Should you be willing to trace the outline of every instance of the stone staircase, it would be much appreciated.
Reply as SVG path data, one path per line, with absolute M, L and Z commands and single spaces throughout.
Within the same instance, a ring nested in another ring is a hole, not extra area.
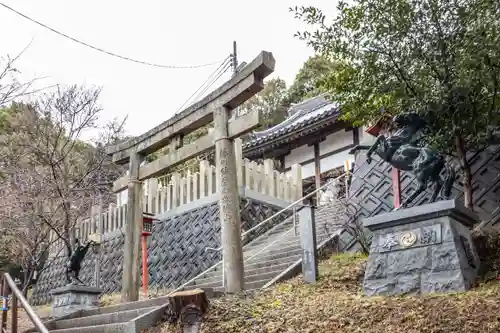
M 79 311 L 60 318 L 51 320 L 44 323 L 47 329 L 53 333 L 137 333 L 153 325 L 161 319 L 167 306 L 168 297 L 163 297 L 119 304 L 90 310 Z M 31 329 L 25 332 L 37 332 L 37 329 Z
M 301 271 L 302 253 L 299 236 L 294 233 L 293 217 L 290 217 L 244 247 L 245 290 L 249 291 L 267 287 L 275 283 L 292 277 Z M 322 248 L 341 232 L 338 222 L 339 214 L 339 207 L 333 203 L 318 208 L 315 215 L 316 219 L 316 233 L 318 250 Z M 222 266 L 219 264 L 210 271 L 186 285 L 183 289 L 202 288 L 211 288 L 217 293 L 224 292 L 222 281 Z

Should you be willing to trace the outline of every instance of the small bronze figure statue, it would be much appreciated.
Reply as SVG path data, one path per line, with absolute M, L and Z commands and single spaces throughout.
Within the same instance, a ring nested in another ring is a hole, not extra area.
M 68 284 L 73 283 L 77 281 L 83 285 L 84 284 L 79 278 L 79 273 L 81 268 L 81 264 L 90 246 L 97 244 L 93 241 L 89 241 L 84 245 L 80 245 L 79 239 L 75 239 L 75 246 L 73 251 L 68 261 L 66 268 L 66 279 Z
M 366 156 L 368 164 L 372 162 L 371 156 L 374 152 L 383 160 L 398 169 L 405 171 L 409 171 L 415 174 L 418 184 L 417 188 L 402 204 L 400 208 L 405 208 L 420 194 L 427 188 L 428 184 L 433 184 L 434 190 L 430 202 L 435 202 L 441 189 L 441 199 L 445 200 L 449 199 L 455 178 L 455 169 L 451 163 L 446 161 L 443 155 L 428 147 L 421 147 L 417 146 L 418 136 L 426 127 L 426 123 L 420 116 L 415 113 L 405 113 L 394 117 L 392 123 L 397 129 L 394 134 L 386 138 L 384 134 L 380 134 L 373 145 L 359 145 L 350 150 L 349 154 L 353 154 L 359 150 L 368 150 Z M 444 168 L 445 174 L 444 181 L 439 174 Z

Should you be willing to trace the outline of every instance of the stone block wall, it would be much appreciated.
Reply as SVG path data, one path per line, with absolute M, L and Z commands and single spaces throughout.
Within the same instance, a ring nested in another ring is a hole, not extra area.
M 149 269 L 149 285 L 151 289 L 172 289 L 189 280 L 220 261 L 220 253 L 213 251 L 206 251 L 207 247 L 216 248 L 220 247 L 220 226 L 218 201 L 164 219 L 153 224 L 153 234 L 150 238 L 148 255 Z M 121 288 L 123 257 L 124 235 L 121 230 L 117 230 L 105 236 L 105 241 L 101 244 L 102 250 L 100 263 L 101 275 L 100 285 L 106 294 L 120 292 Z M 47 268 L 41 273 L 40 278 L 35 286 L 31 304 L 38 305 L 50 302 L 50 290 L 65 285 L 65 266 L 67 259 L 61 255 L 47 263 Z M 241 199 L 241 211 L 242 229 L 247 230 L 279 211 L 281 207 L 274 206 L 260 201 L 248 199 Z M 89 250 L 84 260 L 80 274 L 80 279 L 87 285 L 94 286 L 96 254 Z M 283 213 L 262 229 L 258 228 L 247 240 L 247 242 L 263 233 L 271 227 L 284 220 L 291 213 Z

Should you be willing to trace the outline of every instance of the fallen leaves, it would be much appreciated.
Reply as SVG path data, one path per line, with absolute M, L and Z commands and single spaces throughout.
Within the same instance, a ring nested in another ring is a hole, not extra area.
M 320 281 L 314 285 L 304 284 L 300 276 L 270 289 L 255 294 L 234 296 L 213 300 L 208 314 L 205 318 L 202 327 L 202 332 L 219 333 L 241 332 L 262 333 L 286 333 L 290 332 L 319 333 L 327 332 L 344 333 L 366 332 L 373 333 L 447 333 L 451 332 L 484 333 L 500 332 L 500 283 L 493 281 L 467 293 L 436 294 L 419 297 L 363 297 L 361 289 L 366 258 L 358 255 L 335 256 L 320 264 Z M 152 333 L 181 332 L 178 327 L 164 325 L 148 331 Z

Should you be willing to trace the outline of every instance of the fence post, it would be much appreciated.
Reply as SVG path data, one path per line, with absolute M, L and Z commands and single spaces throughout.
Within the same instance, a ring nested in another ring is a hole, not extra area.
M 208 161 L 204 160 L 200 161 L 199 171 L 200 175 L 200 198 L 207 196 L 207 187 L 208 189 L 207 182 L 207 178 L 208 172 L 210 168 Z
M 147 212 L 152 213 L 158 213 L 158 207 L 155 207 L 154 203 L 156 202 L 156 196 L 158 192 L 158 180 L 155 178 L 151 178 L 147 180 L 147 208 Z
M 271 196 L 275 196 L 274 191 L 274 183 L 273 179 L 274 175 L 273 170 L 274 172 L 274 161 L 270 159 L 265 159 L 264 162 L 264 183 L 263 185 L 265 190 L 265 194 L 267 194 Z
M 179 206 L 181 206 L 185 204 L 186 202 L 186 193 L 185 188 L 186 188 L 185 184 L 186 182 L 186 178 L 182 177 L 180 177 L 179 180 Z
M 295 187 L 292 201 L 295 201 L 303 197 L 302 173 L 302 166 L 299 164 L 295 164 L 291 166 L 291 176 L 293 180 L 294 187 Z
M 196 173 L 193 173 L 192 178 L 193 183 L 192 184 L 192 200 L 195 201 L 199 199 L 198 184 L 199 173 L 198 172 L 194 172 Z
M 181 178 L 180 174 L 176 173 L 172 175 L 172 209 L 173 209 L 179 206 L 180 202 L 179 197 L 179 187 L 181 182 Z
M 116 204 L 110 203 L 108 206 L 108 229 L 109 231 L 113 231 L 116 229 L 115 218 L 114 218 L 115 216 Z

